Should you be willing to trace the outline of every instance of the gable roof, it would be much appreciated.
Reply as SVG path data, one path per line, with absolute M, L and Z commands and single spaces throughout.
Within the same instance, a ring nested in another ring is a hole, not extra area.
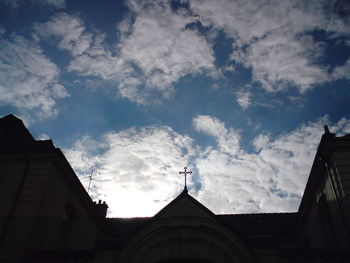
M 184 189 L 183 192 L 156 214 L 153 218 L 156 219 L 161 218 L 181 216 L 185 216 L 204 217 L 209 219 L 213 219 L 216 217 L 214 213 L 203 205 L 198 201 L 190 195 L 188 193 L 187 189 Z

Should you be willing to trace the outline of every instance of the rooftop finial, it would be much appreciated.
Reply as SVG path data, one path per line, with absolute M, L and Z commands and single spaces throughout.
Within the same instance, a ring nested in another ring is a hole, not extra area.
M 183 174 L 185 175 L 185 182 L 184 191 L 188 192 L 187 191 L 187 174 L 192 174 L 192 171 L 187 171 L 187 167 L 184 167 L 184 172 L 180 171 L 179 173 L 180 175 Z

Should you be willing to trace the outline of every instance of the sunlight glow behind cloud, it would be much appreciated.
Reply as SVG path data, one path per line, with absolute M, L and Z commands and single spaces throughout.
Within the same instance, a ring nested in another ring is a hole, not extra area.
M 112 131 L 105 134 L 99 143 L 87 137 L 77 141 L 72 149 L 66 149 L 65 153 L 68 159 L 76 170 L 87 187 L 87 178 L 90 171 L 82 159 L 86 160 L 97 168 L 102 174 L 101 178 L 97 177 L 95 184 L 96 188 L 93 194 L 107 200 L 110 207 L 113 207 L 111 215 L 128 216 L 152 215 L 162 207 L 177 194 L 181 191 L 183 181 L 178 172 L 197 151 L 192 146 L 192 139 L 174 132 L 170 127 L 164 127 L 151 126 L 140 129 L 131 128 L 118 132 Z
M 182 166 L 189 164 L 198 174 L 201 187 L 197 191 L 193 180 L 189 176 L 189 191 L 215 213 L 244 213 L 296 211 L 300 201 L 317 147 L 323 131 L 323 124 L 329 123 L 329 118 L 325 116 L 313 122 L 309 122 L 301 125 L 297 129 L 272 139 L 261 133 L 253 142 L 257 148 L 257 152 L 247 152 L 239 146 L 239 135 L 232 128 L 228 128 L 219 120 L 210 116 L 196 116 L 193 121 L 195 129 L 215 138 L 218 143 L 216 147 L 209 146 L 204 149 L 194 144 L 191 138 L 174 132 L 170 127 L 163 126 L 159 127 L 152 126 L 139 129 L 130 128 L 119 132 L 112 131 L 105 134 L 99 143 L 89 138 L 78 140 L 72 149 L 65 149 L 66 156 L 86 185 L 89 171 L 82 158 L 89 160 L 102 174 L 95 183 L 94 197 L 105 199 L 110 207 L 110 216 L 126 217 L 135 216 L 152 216 L 166 204 L 182 191 L 183 179 L 177 174 Z M 350 120 L 343 119 L 330 126 L 331 131 L 343 134 L 350 132 Z

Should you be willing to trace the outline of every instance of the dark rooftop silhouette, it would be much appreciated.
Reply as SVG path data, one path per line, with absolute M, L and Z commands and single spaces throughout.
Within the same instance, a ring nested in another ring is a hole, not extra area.
M 0 262 L 7 262 L 2 259 L 14 259 L 18 262 L 52 262 L 52 260 L 86 260 L 96 262 L 107 258 L 113 262 L 121 263 L 138 262 L 164 263 L 177 262 L 243 263 L 290 262 L 306 262 L 314 260 L 343 263 L 350 258 L 349 209 L 350 186 L 349 182 L 350 166 L 350 135 L 337 137 L 325 126 L 325 132 L 320 141 L 298 212 L 292 213 L 230 214 L 216 215 L 188 193 L 186 186 L 180 194 L 153 217 L 133 218 L 105 218 L 108 206 L 105 202 L 93 202 L 59 148 L 55 147 L 51 140 L 39 141 L 34 139 L 21 120 L 10 114 L 0 119 L 0 171 L 7 171 L 0 174 L 0 198 L 7 201 L 0 208 Z M 144 257 L 150 256 L 148 251 L 152 252 L 152 259 L 143 262 Z M 193 254 L 189 257 L 184 251 L 188 248 Z M 142 261 L 133 261 L 136 254 Z M 230 260 L 222 261 L 226 256 Z M 190 173 L 186 171 L 179 174 Z
M 0 152 L 33 152 L 45 150 L 54 150 L 55 148 L 51 140 L 36 141 L 25 126 L 22 120 L 11 114 L 10 114 L 0 119 L 0 146 L 1 144 Z

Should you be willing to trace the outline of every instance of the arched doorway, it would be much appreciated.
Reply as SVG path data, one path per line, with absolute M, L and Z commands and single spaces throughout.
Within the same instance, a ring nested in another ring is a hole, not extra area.
M 153 217 L 152 221 L 141 230 L 132 238 L 128 242 L 117 259 L 117 263 L 191 263 L 252 263 L 252 258 L 250 252 L 238 236 L 228 228 L 208 209 L 188 194 L 186 188 L 180 195 Z
M 120 263 L 212 263 L 252 263 L 250 254 L 248 250 L 236 235 L 222 225 L 212 220 L 206 218 L 186 217 L 175 217 L 173 218 L 167 218 L 163 220 L 158 220 L 142 231 L 130 241 L 122 253 L 117 262 Z

